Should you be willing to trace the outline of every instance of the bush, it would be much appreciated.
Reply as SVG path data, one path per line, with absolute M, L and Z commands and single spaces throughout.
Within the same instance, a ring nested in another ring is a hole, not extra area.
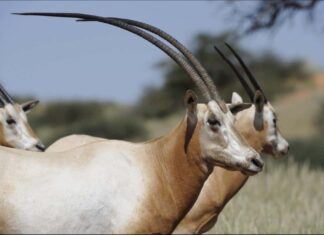
M 301 164 L 304 163 L 309 163 L 311 168 L 319 168 L 324 169 L 324 158 L 323 154 L 324 152 L 324 137 L 323 135 L 319 135 L 314 137 L 306 139 L 289 141 L 291 149 L 291 152 L 295 161 Z
M 46 145 L 50 144 L 62 137 L 72 134 L 83 134 L 112 139 L 135 140 L 145 138 L 147 134 L 143 121 L 134 114 L 129 108 L 110 103 L 88 102 L 56 102 L 54 103 L 48 103 L 31 112 L 29 120 L 31 125 L 40 136 L 40 137 Z
M 320 110 L 317 117 L 315 121 L 316 124 L 319 128 L 319 130 L 322 134 L 324 130 L 324 102 L 323 102 L 320 107 Z

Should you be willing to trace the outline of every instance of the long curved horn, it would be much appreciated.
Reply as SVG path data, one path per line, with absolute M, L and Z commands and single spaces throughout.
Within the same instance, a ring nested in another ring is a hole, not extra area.
M 9 103 L 13 104 L 14 102 L 14 100 L 12 98 L 2 85 L 0 83 L 0 93 L 1 93 L 3 97 L 5 102 L 8 103 Z
M 226 62 L 231 68 L 234 72 L 242 85 L 247 93 L 252 103 L 253 103 L 254 99 L 254 93 L 250 86 L 249 85 L 245 80 L 243 76 L 238 72 L 236 68 L 231 61 L 227 58 L 225 56 L 215 45 L 214 48 L 219 54 L 222 58 L 222 59 L 226 61 Z
M 57 17 L 76 18 L 89 21 L 96 21 L 112 25 L 124 29 L 137 35 L 145 39 L 153 44 L 162 50 L 167 54 L 181 66 L 187 73 L 189 75 L 200 90 L 203 96 L 209 101 L 211 100 L 211 96 L 209 91 L 207 87 L 203 81 L 197 73 L 191 67 L 186 60 L 185 60 L 178 54 L 165 44 L 151 35 L 142 30 L 141 30 L 136 27 L 127 24 L 127 23 L 114 19 L 101 17 L 93 15 L 74 13 L 44 13 L 38 12 L 40 13 L 13 13 L 19 15 L 31 15 L 44 16 Z
M 0 108 L 4 107 L 6 102 L 5 102 L 1 96 L 0 97 Z
M 159 36 L 165 40 L 167 41 L 181 52 L 188 60 L 196 70 L 201 77 L 204 81 L 207 86 L 210 90 L 212 95 L 215 100 L 219 100 L 221 99 L 218 92 L 216 87 L 213 81 L 205 69 L 193 54 L 185 46 L 172 36 L 159 28 L 156 27 L 152 25 L 142 22 L 129 19 L 112 17 L 107 17 L 108 19 L 112 19 L 119 20 L 134 26 L 144 29 L 153 33 Z
M 251 72 L 247 67 L 241 58 L 233 48 L 227 43 L 224 44 L 232 51 L 232 52 L 243 68 L 247 75 L 249 79 L 253 85 L 255 89 L 256 90 L 260 90 L 260 91 L 264 97 L 265 102 L 267 102 L 266 96 L 265 95 L 262 89 Z

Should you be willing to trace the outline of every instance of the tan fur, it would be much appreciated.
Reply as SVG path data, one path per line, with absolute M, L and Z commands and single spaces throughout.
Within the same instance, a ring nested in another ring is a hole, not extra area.
M 6 140 L 4 136 L 4 128 L 2 124 L 0 122 L 0 145 L 3 146 L 10 147 L 10 146 Z
M 198 196 L 202 186 L 207 177 L 210 172 L 204 168 L 200 158 L 199 135 L 199 131 L 193 134 L 187 154 L 184 152 L 184 138 L 186 127 L 186 123 L 184 119 L 180 124 L 178 128 L 165 137 L 149 142 L 148 154 L 158 156 L 154 159 L 155 167 L 149 166 L 147 169 L 152 176 L 150 195 L 145 204 L 140 208 L 138 214 L 134 215 L 133 223 L 126 229 L 135 233 L 151 233 L 155 231 L 162 233 L 170 233 L 192 206 Z M 171 153 L 169 149 L 173 150 Z

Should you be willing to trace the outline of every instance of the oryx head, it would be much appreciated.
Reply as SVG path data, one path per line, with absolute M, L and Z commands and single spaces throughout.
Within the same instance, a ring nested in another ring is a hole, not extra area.
M 247 67 L 241 58 L 233 48 L 227 44 L 227 46 L 233 53 L 245 71 L 252 85 L 253 89 L 250 86 L 237 70 L 230 60 L 228 60 L 220 50 L 216 46 L 215 48 L 217 51 L 233 70 L 246 91 L 253 105 L 249 108 L 237 113 L 236 118 L 236 125 L 240 131 L 244 136 L 248 136 L 248 140 L 252 140 L 252 146 L 258 148 L 259 151 L 270 154 L 275 157 L 279 157 L 287 155 L 289 150 L 289 144 L 281 135 L 278 125 L 278 118 L 273 107 L 266 97 L 262 89 L 253 75 Z M 246 106 L 242 98 L 238 93 L 234 92 L 232 98 L 230 109 L 236 113 L 239 109 L 240 106 Z
M 26 114 L 33 108 L 37 105 L 38 101 L 36 100 L 30 101 L 25 103 L 21 105 L 14 102 L 12 98 L 4 88 L 0 84 L 0 145 L 8 147 L 28 150 L 35 151 L 44 151 L 45 147 L 44 146 L 34 133 L 29 124 L 27 118 Z
M 190 142 L 192 135 L 199 133 L 201 154 L 204 162 L 211 166 L 216 165 L 223 166 L 232 169 L 240 170 L 246 173 L 252 174 L 261 171 L 263 166 L 263 162 L 259 154 L 248 145 L 241 137 L 234 127 L 234 116 L 229 112 L 225 103 L 219 96 L 216 88 L 213 82 L 205 70 L 191 53 L 186 48 L 170 35 L 155 27 L 141 22 L 125 19 L 101 17 L 92 15 L 75 13 L 20 13 L 23 15 L 37 15 L 59 17 L 77 18 L 80 21 L 97 21 L 103 23 L 110 24 L 134 33 L 150 42 L 165 52 L 183 68 L 192 79 L 199 89 L 206 100 L 205 104 L 197 106 L 197 100 L 192 92 L 187 93 L 185 100 L 187 107 L 187 129 L 185 147 L 190 149 Z M 163 38 L 169 42 L 181 52 L 183 56 L 180 55 L 164 43 L 142 29 L 149 31 Z

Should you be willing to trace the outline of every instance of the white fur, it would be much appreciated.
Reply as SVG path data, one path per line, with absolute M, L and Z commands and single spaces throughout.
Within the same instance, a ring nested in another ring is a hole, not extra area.
M 29 159 L 23 163 L 17 158 L 12 164 L 16 164 L 17 170 L 6 174 L 0 180 L 0 201 L 6 200 L 6 207 L 10 206 L 11 215 L 4 220 L 14 230 L 8 232 L 23 233 L 115 233 L 126 232 L 122 229 L 130 223 L 131 217 L 137 213 L 137 209 L 146 193 L 145 178 L 145 172 L 132 152 L 137 148 L 128 144 L 118 143 L 119 149 L 114 148 L 117 142 L 113 141 L 108 144 L 96 144 L 88 154 L 92 156 L 84 164 L 78 165 L 80 153 L 73 152 L 71 157 L 75 158 L 76 163 L 64 164 L 65 159 L 61 159 L 60 155 L 55 156 L 58 163 L 46 164 L 46 159 L 42 160 Z M 8 197 L 2 198 L 2 190 L 8 180 L 15 182 L 13 191 Z M 60 167 L 53 167 L 53 164 L 60 164 Z M 82 148 L 76 152 L 83 152 Z
M 275 117 L 273 113 L 269 108 L 265 106 L 264 108 L 263 115 L 264 118 L 268 124 L 267 137 L 267 142 L 271 142 L 276 140 L 277 139 L 276 128 L 274 125 L 273 120 Z
M 225 146 L 219 146 L 219 143 L 213 142 L 213 138 L 210 137 L 217 134 L 207 128 L 202 131 L 201 138 L 201 145 L 206 156 L 210 156 L 212 152 L 219 152 L 222 150 L 223 157 L 224 157 L 223 161 L 230 163 L 242 164 L 248 166 L 249 170 L 253 171 L 258 169 L 252 164 L 249 163 L 252 158 L 256 158 L 262 162 L 261 158 L 256 151 L 249 147 L 249 145 L 242 145 L 242 143 L 246 143 L 234 128 L 233 125 L 234 120 L 234 116 L 229 110 L 227 113 L 223 113 L 218 106 L 215 101 L 212 101 L 207 104 L 212 113 L 213 112 L 222 123 L 218 131 L 221 132 L 223 137 L 226 144 Z M 208 117 L 207 113 L 204 118 L 204 122 L 206 125 Z M 222 147 L 222 149 L 218 148 Z
M 234 104 L 238 104 L 243 103 L 243 99 L 242 98 L 237 92 L 233 92 L 232 94 L 231 103 Z
M 284 155 L 284 153 L 288 152 L 288 146 L 289 146 L 288 142 L 284 139 L 279 131 L 278 127 L 274 124 L 273 120 L 276 118 L 274 114 L 274 110 L 272 106 L 268 103 L 264 108 L 264 119 L 267 121 L 268 125 L 267 138 L 267 142 L 270 143 L 274 144 L 275 151 L 276 155 Z

